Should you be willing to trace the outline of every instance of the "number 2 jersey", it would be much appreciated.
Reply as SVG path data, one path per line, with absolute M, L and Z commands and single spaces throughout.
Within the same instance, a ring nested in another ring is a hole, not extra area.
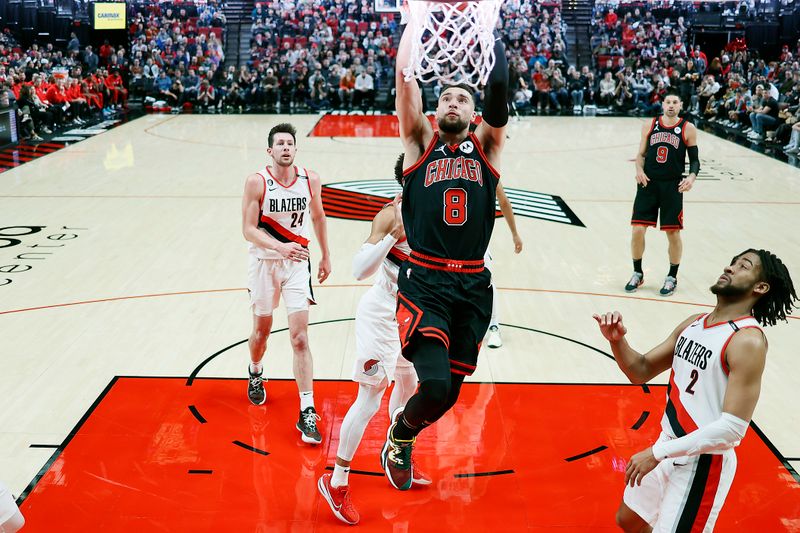
M 492 234 L 495 218 L 496 187 L 499 181 L 499 174 L 488 161 L 476 136 L 472 132 L 460 144 L 448 145 L 435 132 L 433 138 L 422 156 L 415 164 L 404 171 L 404 180 L 402 210 L 403 220 L 408 242 L 415 258 L 423 261 L 425 256 L 464 261 L 482 261 Z
M 312 193 L 307 169 L 294 166 L 296 178 L 290 185 L 285 186 L 275 179 L 268 166 L 257 172 L 264 182 L 264 194 L 260 202 L 260 209 L 258 227 L 280 242 L 295 242 L 307 248 L 309 244 L 309 237 L 310 233 L 309 222 Z M 250 253 L 261 259 L 283 259 L 277 251 L 262 248 L 250 243 Z
M 681 437 L 716 420 L 721 416 L 724 398 L 728 381 L 728 369 L 725 359 L 725 350 L 733 335 L 738 331 L 745 328 L 760 328 L 755 318 L 749 316 L 726 322 L 708 324 L 708 314 L 699 317 L 682 331 L 674 348 L 673 360 L 667 392 L 667 404 L 661 423 L 663 431 L 670 437 Z
M 662 117 L 657 117 L 653 119 L 648 139 L 648 144 L 644 164 L 644 170 L 648 178 L 658 180 L 680 180 L 685 170 L 686 141 L 685 134 L 687 123 L 685 119 L 680 119 L 674 126 L 667 126 L 663 124 Z

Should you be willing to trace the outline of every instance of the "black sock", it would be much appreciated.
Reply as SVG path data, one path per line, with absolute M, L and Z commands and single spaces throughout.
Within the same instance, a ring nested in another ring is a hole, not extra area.
M 401 415 L 392 432 L 392 438 L 396 440 L 404 440 L 406 441 L 414 439 L 424 426 L 412 428 L 406 421 L 403 415 Z
M 641 258 L 637 260 L 635 259 L 633 260 L 633 264 L 634 272 L 641 274 L 643 274 L 642 267 L 642 260 Z
M 668 276 L 670 276 L 677 279 L 677 275 L 680 264 L 671 264 L 670 262 L 670 266 Z

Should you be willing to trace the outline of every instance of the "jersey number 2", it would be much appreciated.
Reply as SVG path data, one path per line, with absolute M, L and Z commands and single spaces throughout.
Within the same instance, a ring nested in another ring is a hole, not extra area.
M 699 373 L 696 369 L 692 369 L 691 374 L 691 380 L 689 384 L 686 389 L 686 392 L 693 395 L 695 392 L 693 388 L 697 381 L 699 377 Z
M 656 160 L 657 162 L 662 164 L 666 162 L 667 160 L 668 154 L 669 152 L 666 146 L 659 146 L 657 149 L 656 156 Z
M 466 222 L 467 216 L 467 191 L 461 188 L 451 188 L 444 191 L 444 221 L 451 226 L 461 226 Z

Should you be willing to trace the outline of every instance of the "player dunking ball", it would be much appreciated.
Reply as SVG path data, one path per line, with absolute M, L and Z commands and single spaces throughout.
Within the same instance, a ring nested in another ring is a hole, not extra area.
M 401 267 L 398 282 L 397 320 L 403 356 L 414 364 L 420 386 L 390 427 L 381 455 L 383 467 L 391 484 L 400 491 L 410 488 L 413 479 L 412 450 L 417 434 L 447 412 L 456 402 L 464 379 L 475 371 L 481 341 L 488 328 L 492 304 L 491 279 L 483 260 L 494 226 L 496 188 L 499 181 L 498 167 L 508 119 L 507 103 L 508 67 L 502 42 L 495 41 L 496 61 L 485 88 L 483 120 L 474 133 L 468 131 L 475 112 L 473 93 L 469 86 L 444 86 L 436 110 L 437 133 L 423 113 L 421 94 L 416 80 L 405 81 L 403 72 L 409 61 L 412 36 L 407 30 L 401 39 L 398 49 L 396 69 L 396 106 L 405 154 L 402 206 L 403 223 L 411 253 Z
M 759 326 L 773 325 L 790 313 L 797 298 L 789 272 L 781 260 L 768 251 L 749 249 L 734 257 L 710 290 L 718 298 L 712 313 L 691 316 L 680 324 L 666 340 L 644 355 L 634 351 L 625 340 L 626 329 L 618 312 L 594 315 L 602 333 L 609 342 L 618 365 L 633 384 L 645 383 L 667 369 L 671 369 L 661 436 L 653 446 L 632 456 L 626 470 L 626 487 L 616 522 L 626 532 L 711 532 L 733 481 L 737 461 L 734 449 L 744 436 L 759 397 L 768 341 Z
M 378 411 L 384 393 L 389 383 L 395 382 L 389 402 L 389 415 L 404 405 L 416 389 L 417 377 L 411 363 L 400 355 L 401 349 L 395 313 L 397 305 L 397 282 L 400 266 L 408 257 L 410 250 L 405 234 L 399 205 L 397 199 L 380 210 L 373 220 L 370 235 L 352 261 L 355 279 L 362 280 L 377 273 L 374 284 L 360 299 L 355 318 L 356 344 L 357 354 L 352 377 L 359 384 L 357 397 L 342 421 L 339 437 L 339 444 L 333 473 L 323 475 L 318 481 L 318 488 L 336 517 L 347 524 L 357 524 L 360 517 L 351 500 L 349 485 L 350 464 L 360 443 L 367 425 Z M 417 468 L 414 472 L 414 483 L 426 485 L 431 483 L 431 479 Z M 402 185 L 403 155 L 396 162 L 395 173 L 397 181 Z
M 648 227 L 655 227 L 660 213 L 660 229 L 666 232 L 668 240 L 669 270 L 659 294 L 663 296 L 672 296 L 677 286 L 677 276 L 682 254 L 682 242 L 680 232 L 683 228 L 683 194 L 691 189 L 700 169 L 695 126 L 679 116 L 682 104 L 678 93 L 668 92 L 663 102 L 663 115 L 654 119 L 643 127 L 640 145 L 636 160 L 636 173 L 637 191 L 633 206 L 631 247 L 634 271 L 625 288 L 625 292 L 635 292 L 644 280 L 642 261 L 645 248 L 645 234 Z M 683 178 L 686 153 L 689 157 L 689 174 Z
M 309 303 L 314 304 L 309 253 L 309 221 L 313 226 L 322 253 L 316 278 L 323 283 L 331 271 L 325 216 L 321 199 L 321 183 L 318 175 L 294 164 L 296 152 L 296 129 L 290 124 L 279 124 L 269 131 L 267 152 L 273 164 L 247 177 L 242 205 L 243 235 L 250 244 L 248 287 L 253 313 L 253 328 L 249 340 L 250 356 L 248 398 L 255 406 L 266 402 L 262 362 L 273 320 L 272 314 L 282 296 L 287 309 L 289 330 L 293 354 L 293 371 L 300 395 L 300 415 L 296 426 L 304 443 L 317 444 L 322 441 L 316 423 L 319 418 L 315 410 L 313 398 L 313 363 L 307 336 Z

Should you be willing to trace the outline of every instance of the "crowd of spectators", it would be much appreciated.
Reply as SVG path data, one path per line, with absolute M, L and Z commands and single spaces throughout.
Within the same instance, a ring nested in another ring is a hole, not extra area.
M 129 91 L 170 108 L 292 111 L 391 107 L 398 15 L 376 12 L 371 0 L 272 0 L 254 5 L 251 15 L 249 52 L 238 67 L 224 68 L 223 34 L 227 21 L 219 3 L 213 0 L 194 4 L 151 3 L 129 4 L 130 53 L 105 43 L 96 52 L 73 36 L 64 50 L 56 50 L 51 43 L 22 50 L 7 29 L 0 38 L 0 97 L 18 102 L 23 134 L 32 139 L 62 126 L 76 124 L 124 106 Z M 661 112 L 661 102 L 669 89 L 678 92 L 684 103 L 684 110 L 706 121 L 746 133 L 755 142 L 773 138 L 790 151 L 800 151 L 800 49 L 785 47 L 780 57 L 769 63 L 753 55 L 741 38 L 733 41 L 718 54 L 708 54 L 699 46 L 690 44 L 692 3 L 669 9 L 670 0 L 629 5 L 617 2 L 598 2 L 595 7 L 590 42 L 592 62 L 578 69 L 567 60 L 568 46 L 559 2 L 545 3 L 529 0 L 508 0 L 503 6 L 498 26 L 505 41 L 510 67 L 509 100 L 517 113 L 582 114 L 588 105 L 608 113 L 653 116 Z M 722 7 L 742 14 L 753 8 L 748 0 Z M 388 95 L 384 102 L 375 102 L 378 93 Z
M 130 71 L 130 88 L 133 93 L 145 95 L 155 101 L 163 101 L 167 106 L 179 108 L 187 104 L 208 108 L 216 106 L 218 100 L 214 81 L 221 78 L 225 56 L 223 49 L 223 33 L 226 23 L 225 15 L 215 0 L 200 4 L 145 3 L 132 5 L 129 10 L 129 26 L 131 58 Z
M 113 114 L 125 105 L 128 93 L 126 88 L 127 62 L 125 47 L 114 48 L 107 41 L 95 52 L 91 46 L 82 46 L 73 33 L 65 50 L 56 50 L 51 42 L 40 46 L 35 44 L 24 50 L 8 30 L 4 29 L 0 35 L 0 107 L 16 107 L 21 138 L 36 141 L 42 140 L 40 133 L 47 134 L 64 127 L 82 125 L 87 121 Z

